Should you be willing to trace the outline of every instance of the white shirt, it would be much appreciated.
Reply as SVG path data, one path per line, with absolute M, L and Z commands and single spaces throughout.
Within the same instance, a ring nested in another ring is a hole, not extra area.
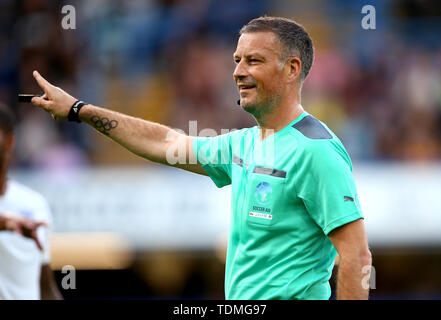
M 0 299 L 8 299 L 33 300 L 41 298 L 40 291 L 40 287 L 41 265 L 49 263 L 50 258 L 49 253 L 49 231 L 47 227 L 42 226 L 37 229 L 38 237 L 45 251 L 40 251 L 33 239 L 26 238 L 15 232 L 7 231 L 0 231 Z M 19 216 L 40 221 L 46 221 L 49 225 L 52 219 L 48 204 L 44 198 L 38 193 L 14 181 L 8 180 L 5 194 L 0 197 L 0 214 L 6 214 Z

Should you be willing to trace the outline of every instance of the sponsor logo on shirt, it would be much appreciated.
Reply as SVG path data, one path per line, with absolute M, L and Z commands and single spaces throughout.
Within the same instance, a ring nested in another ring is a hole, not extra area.
M 272 209 L 263 207 L 257 206 L 253 206 L 253 210 L 257 211 L 270 213 L 272 211 L 270 210 Z
M 269 220 L 273 220 L 272 219 L 273 216 L 271 214 L 263 213 L 251 212 L 253 211 L 249 212 L 249 215 L 253 217 L 265 219 Z

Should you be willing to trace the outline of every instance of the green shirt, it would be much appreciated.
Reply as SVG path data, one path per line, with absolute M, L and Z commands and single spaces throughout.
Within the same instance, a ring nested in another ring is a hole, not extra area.
M 319 120 L 305 112 L 286 127 L 260 142 L 260 127 L 249 128 L 214 137 L 198 137 L 194 139 L 193 147 L 199 163 L 218 187 L 232 184 L 230 231 L 226 262 L 225 291 L 227 299 L 329 299 L 331 292 L 329 282 L 337 252 L 327 236 L 333 229 L 363 217 L 358 202 L 350 158 L 340 140 Z

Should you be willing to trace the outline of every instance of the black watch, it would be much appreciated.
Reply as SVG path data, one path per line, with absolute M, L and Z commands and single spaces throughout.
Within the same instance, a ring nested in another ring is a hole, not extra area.
M 69 112 L 68 117 L 68 121 L 77 122 L 77 123 L 81 123 L 81 121 L 79 118 L 79 113 L 81 109 L 86 103 L 82 101 L 78 100 L 72 105 L 72 106 Z

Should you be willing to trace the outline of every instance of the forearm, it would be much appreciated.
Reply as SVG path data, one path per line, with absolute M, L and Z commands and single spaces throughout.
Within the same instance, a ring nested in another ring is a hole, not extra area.
M 359 257 L 355 258 L 349 258 L 341 259 L 338 266 L 337 283 L 337 300 L 366 300 L 369 296 L 369 282 L 365 279 L 367 275 L 365 274 L 366 269 L 370 270 L 371 262 L 370 257 Z
M 54 274 L 52 270 L 48 264 L 44 264 L 41 268 L 40 285 L 40 292 L 42 300 L 63 300 L 63 297 L 56 283 Z
M 112 139 L 127 149 L 135 154 L 152 161 L 177 167 L 200 174 L 206 174 L 202 167 L 198 165 L 192 150 L 192 138 L 162 125 L 126 115 L 113 111 L 88 104 L 86 104 L 80 110 L 78 115 L 80 120 L 90 125 L 98 131 Z M 32 98 L 32 103 L 37 106 L 42 108 L 50 113 L 54 119 L 64 119 L 69 118 L 69 112 L 77 99 L 67 93 L 61 89 L 52 85 L 43 78 L 38 72 L 34 71 L 33 75 L 40 86 L 45 92 L 44 96 Z
M 180 137 L 179 133 L 163 125 L 137 118 L 99 107 L 88 104 L 83 107 L 79 114 L 80 120 L 88 124 L 98 131 L 107 136 L 125 148 L 137 155 L 155 162 L 167 164 L 167 146 L 170 145 Z

